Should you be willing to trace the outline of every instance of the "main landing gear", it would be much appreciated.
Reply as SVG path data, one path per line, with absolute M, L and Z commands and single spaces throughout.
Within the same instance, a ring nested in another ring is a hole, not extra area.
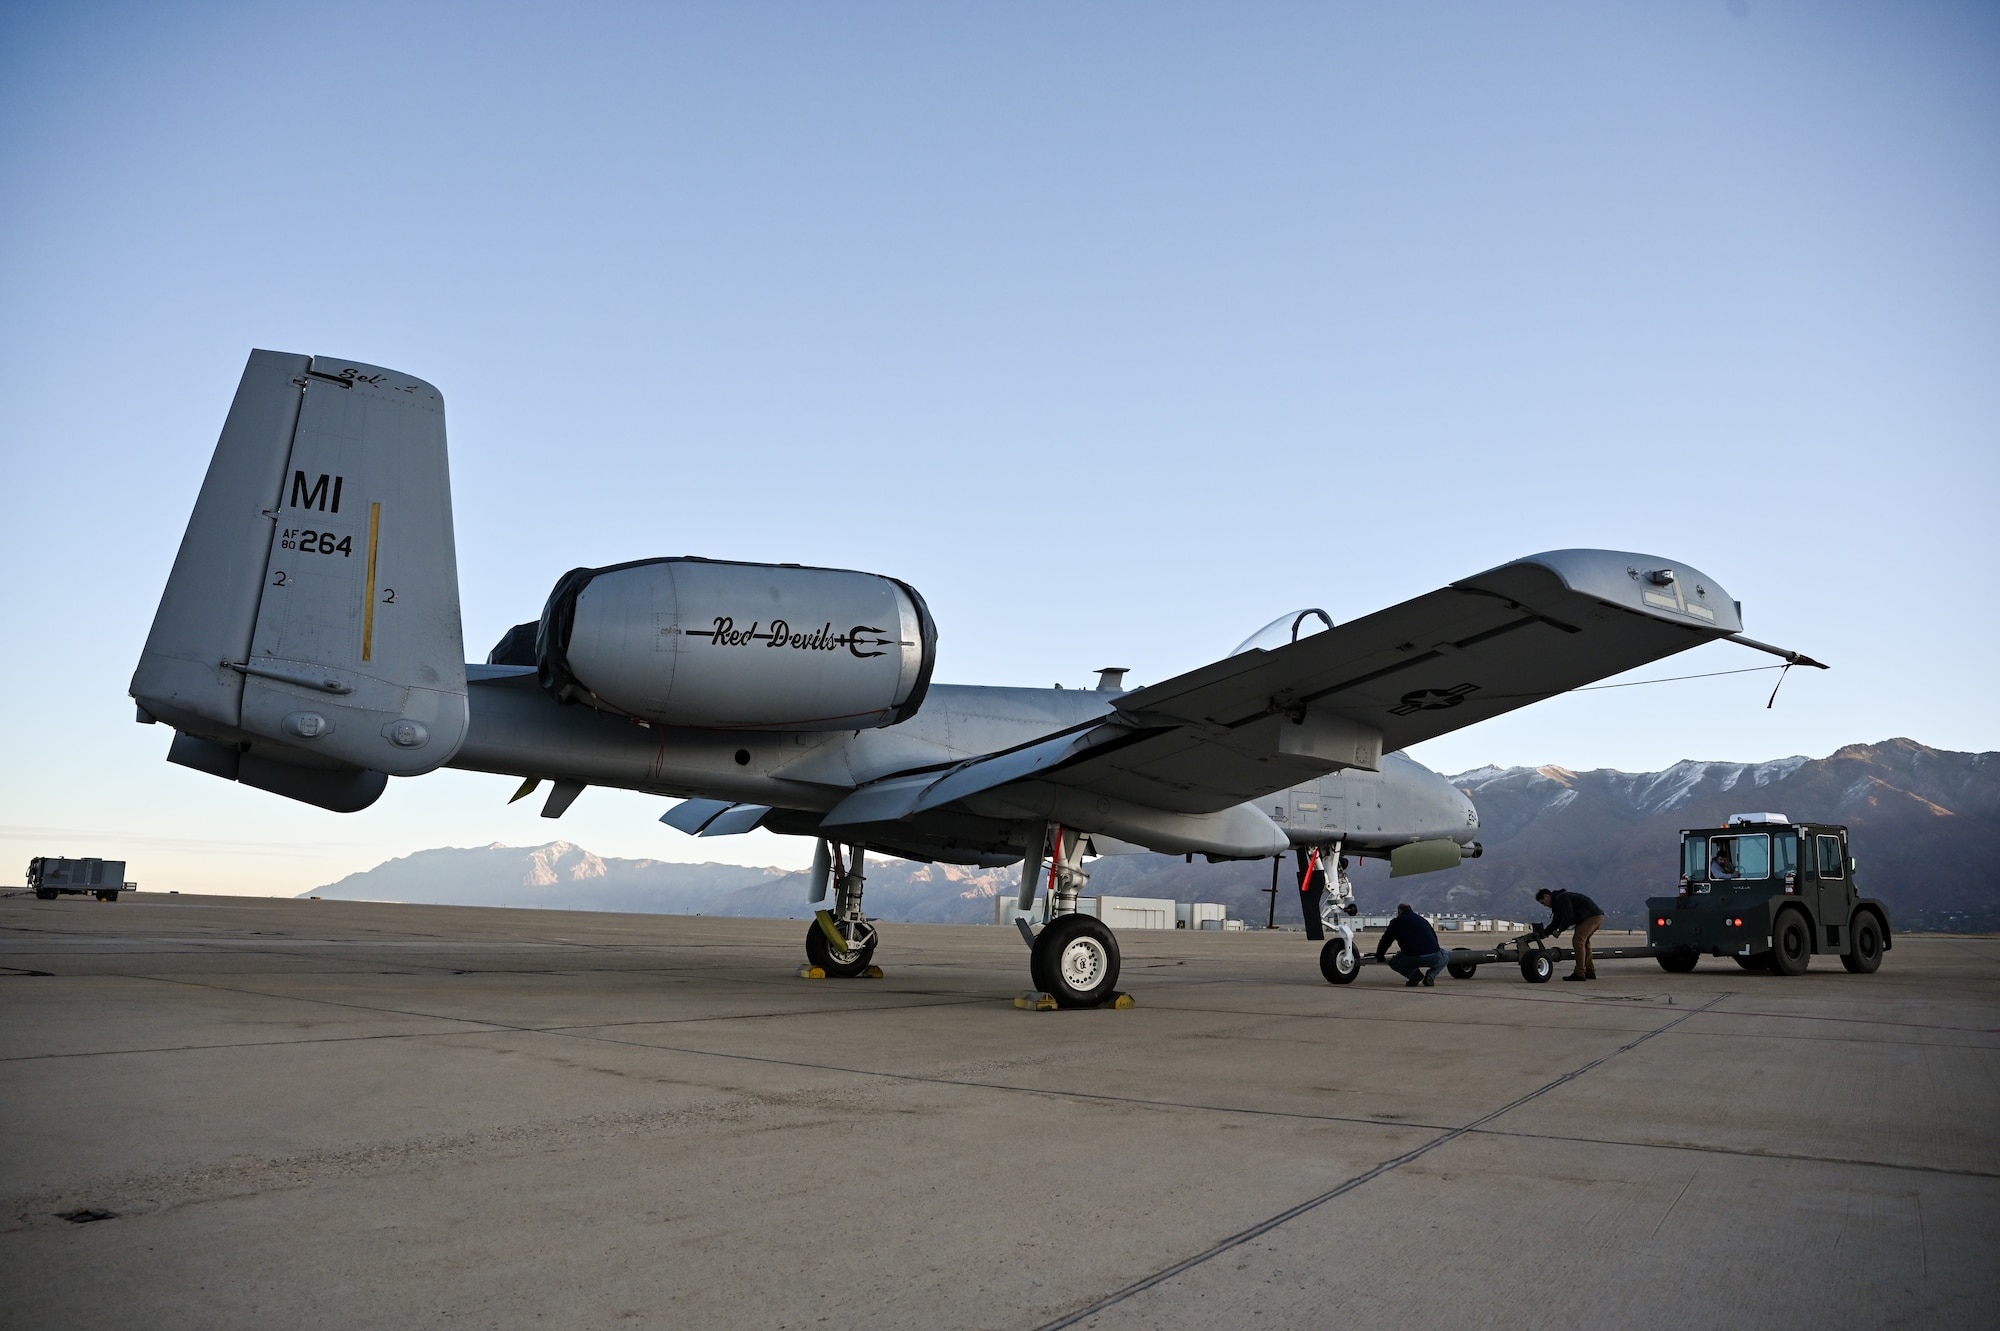
M 1032 906 L 1046 854 L 1049 862 L 1049 922 L 1031 937 L 1031 975 L 1037 990 L 1052 997 L 1059 1008 L 1098 1007 L 1117 998 L 1116 984 L 1120 968 L 1120 953 L 1114 933 L 1099 920 L 1077 911 L 1078 897 L 1089 876 L 1082 870 L 1085 837 L 1056 825 L 1052 838 L 1046 830 L 1030 833 L 1028 855 L 1023 859 L 1020 904 L 1023 909 Z
M 877 928 L 862 912 L 865 846 L 840 847 L 823 840 L 818 843 L 810 881 L 812 895 L 808 905 L 824 900 L 830 876 L 834 881 L 834 898 L 831 908 L 818 910 L 806 933 L 805 946 L 808 963 L 830 977 L 856 978 L 869 974 L 878 939 Z

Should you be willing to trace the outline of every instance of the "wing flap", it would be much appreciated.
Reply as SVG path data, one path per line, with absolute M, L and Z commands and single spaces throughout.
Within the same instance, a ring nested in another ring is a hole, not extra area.
M 772 810 L 772 806 L 757 804 L 736 804 L 715 817 L 704 826 L 698 835 L 707 837 L 742 834 L 755 829 Z

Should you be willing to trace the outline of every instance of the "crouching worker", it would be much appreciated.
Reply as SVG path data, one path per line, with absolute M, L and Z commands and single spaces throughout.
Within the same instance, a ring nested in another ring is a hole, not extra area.
M 1399 944 L 1398 954 L 1386 961 L 1389 966 L 1405 977 L 1407 987 L 1434 986 L 1436 976 L 1448 965 L 1448 953 L 1442 949 L 1432 925 L 1406 903 L 1402 903 L 1378 943 L 1374 956 L 1378 962 L 1382 961 L 1391 941 Z
M 1564 980 L 1573 981 L 1595 980 L 1596 976 L 1590 939 L 1604 923 L 1604 913 L 1592 899 L 1580 892 L 1554 891 L 1545 888 L 1536 893 L 1536 901 L 1550 909 L 1552 918 L 1548 926 L 1536 925 L 1534 932 L 1537 938 L 1556 935 L 1574 928 L 1575 970 Z

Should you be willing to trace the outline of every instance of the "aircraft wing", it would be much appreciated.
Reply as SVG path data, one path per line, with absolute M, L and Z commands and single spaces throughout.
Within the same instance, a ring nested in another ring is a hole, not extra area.
M 1211 814 L 1342 767 L 1377 768 L 1382 752 L 1397 750 L 1740 631 L 1740 610 L 1720 586 L 1700 571 L 1653 556 L 1596 550 L 1565 550 L 1529 556 L 1272 651 L 1250 650 L 1119 697 L 1113 716 L 1015 749 L 976 758 L 940 774 L 905 775 L 859 790 L 827 818 L 827 825 L 910 817 L 1022 781 L 1055 784 L 1100 799 L 1185 814 Z

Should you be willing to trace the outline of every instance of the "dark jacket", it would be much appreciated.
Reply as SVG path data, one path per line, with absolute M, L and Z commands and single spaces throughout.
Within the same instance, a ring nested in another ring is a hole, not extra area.
M 1398 913 L 1391 921 L 1378 943 L 1374 955 L 1378 961 L 1384 957 L 1391 942 L 1399 943 L 1402 951 L 1420 956 L 1433 954 L 1442 950 L 1432 925 L 1421 915 L 1413 911 Z
M 1604 912 L 1592 899 L 1580 892 L 1558 890 L 1553 892 L 1549 905 L 1553 915 L 1546 931 L 1554 935 L 1572 928 L 1577 924 L 1592 917 L 1602 916 Z

